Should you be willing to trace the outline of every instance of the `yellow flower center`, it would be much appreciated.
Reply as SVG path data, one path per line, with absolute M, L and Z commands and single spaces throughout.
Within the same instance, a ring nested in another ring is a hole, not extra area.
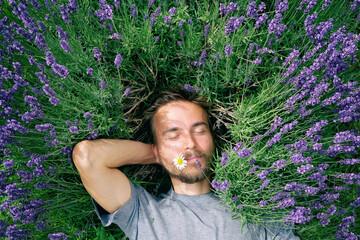
M 182 166 L 183 162 L 182 158 L 178 158 L 178 159 L 177 161 L 180 166 L 181 164 Z

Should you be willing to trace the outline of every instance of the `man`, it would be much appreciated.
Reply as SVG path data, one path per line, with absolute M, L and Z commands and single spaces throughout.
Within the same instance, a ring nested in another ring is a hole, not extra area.
M 130 239 L 207 239 L 296 239 L 291 230 L 272 228 L 256 227 L 251 224 L 245 224 L 242 229 L 242 222 L 232 219 L 233 214 L 226 209 L 210 189 L 210 161 L 215 149 L 214 137 L 209 120 L 209 106 L 206 101 L 195 93 L 184 91 L 163 92 L 154 105 L 147 110 L 145 114 L 153 134 L 154 144 L 147 144 L 139 142 L 126 140 L 113 140 L 103 139 L 91 141 L 83 141 L 76 145 L 73 152 L 73 159 L 86 189 L 92 197 L 98 215 L 105 226 L 115 223 L 121 228 Z M 153 196 L 141 187 L 132 184 L 124 174 L 116 168 L 121 166 L 133 164 L 152 164 L 154 163 L 162 165 L 170 175 L 172 186 L 169 192 L 158 197 Z

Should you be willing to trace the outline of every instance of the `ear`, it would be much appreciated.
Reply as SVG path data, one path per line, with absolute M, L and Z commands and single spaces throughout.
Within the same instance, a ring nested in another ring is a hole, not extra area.
M 152 144 L 151 143 L 151 148 L 154 154 L 155 158 L 155 163 L 157 164 L 161 164 L 159 158 L 158 150 L 156 145 Z

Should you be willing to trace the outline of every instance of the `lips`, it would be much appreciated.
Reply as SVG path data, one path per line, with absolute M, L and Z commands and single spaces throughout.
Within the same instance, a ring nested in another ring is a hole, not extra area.
M 186 158 L 187 162 L 192 162 L 197 160 L 195 159 L 201 158 L 197 156 L 193 156 L 195 157 Z

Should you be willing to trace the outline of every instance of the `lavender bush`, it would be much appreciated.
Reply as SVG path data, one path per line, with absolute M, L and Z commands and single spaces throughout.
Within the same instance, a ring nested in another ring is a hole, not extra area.
M 359 124 L 360 112 L 359 63 L 357 59 L 359 42 L 359 1 L 299 1 L 205 1 L 201 2 L 181 1 L 120 1 L 10 0 L 0 2 L 0 200 L 0 237 L 7 239 L 113 239 L 124 238 L 122 232 L 115 227 L 105 230 L 96 218 L 89 198 L 72 163 L 71 156 L 72 147 L 80 140 L 102 138 L 121 138 L 145 140 L 141 126 L 141 114 L 153 98 L 153 93 L 174 86 L 181 86 L 190 91 L 198 91 L 216 104 L 214 127 L 222 140 L 214 164 L 215 177 L 212 183 L 214 191 L 234 213 L 234 217 L 260 224 L 266 219 L 295 228 L 296 233 L 303 239 L 358 239 L 360 235 L 360 163 L 358 151 L 360 146 Z M 162 179 L 155 176 L 150 166 L 135 168 L 124 168 L 133 181 L 159 187 Z

